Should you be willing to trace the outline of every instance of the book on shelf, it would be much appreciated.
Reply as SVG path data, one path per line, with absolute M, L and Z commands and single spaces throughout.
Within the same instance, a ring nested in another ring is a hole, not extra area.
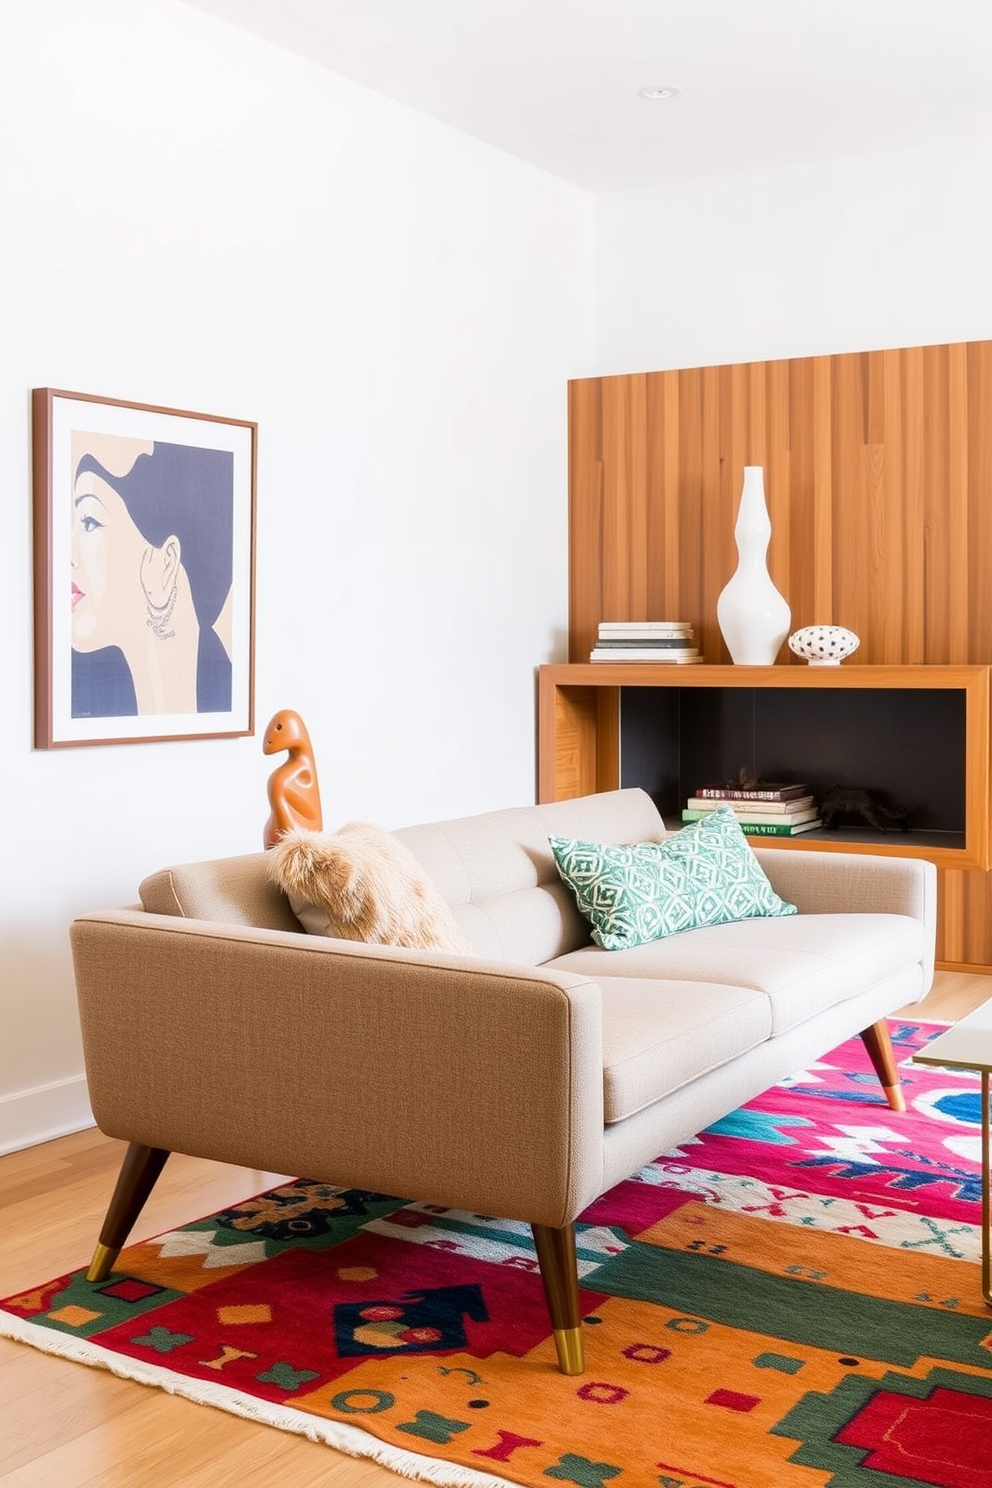
M 796 824 L 767 823 L 751 822 L 740 822 L 741 829 L 747 836 L 769 836 L 788 837 L 801 834 L 822 827 L 822 820 L 817 814 L 813 819 Z
M 660 650 L 673 650 L 679 646 L 692 646 L 692 639 L 687 635 L 600 635 L 595 646 L 633 646 L 656 647 Z
M 814 805 L 792 813 L 776 815 L 770 812 L 753 811 L 746 812 L 734 810 L 735 819 L 742 825 L 766 825 L 780 827 L 785 831 L 819 817 L 819 808 Z M 697 809 L 688 807 L 682 811 L 682 822 L 690 822 L 704 819 L 712 815 L 714 809 Z
M 628 647 L 612 647 L 602 648 L 597 646 L 590 652 L 590 661 L 599 662 L 654 662 L 658 664 L 675 664 L 700 663 L 704 659 L 695 648 L 684 648 L 668 650 L 662 648 Z
M 618 636 L 691 635 L 694 629 L 690 623 L 681 621 L 601 621 L 598 627 L 598 635 L 603 636 Z
M 722 806 L 729 806 L 738 814 L 755 812 L 781 814 L 790 814 L 804 810 L 814 805 L 815 797 L 811 793 L 785 800 L 771 801 L 749 799 L 745 800 L 723 800 L 696 795 L 688 798 L 686 804 L 688 809 L 711 812 Z
M 695 796 L 708 799 L 732 802 L 737 800 L 770 801 L 787 801 L 810 793 L 810 787 L 803 783 L 789 783 L 763 782 L 754 788 L 737 786 L 711 785 L 697 788 Z

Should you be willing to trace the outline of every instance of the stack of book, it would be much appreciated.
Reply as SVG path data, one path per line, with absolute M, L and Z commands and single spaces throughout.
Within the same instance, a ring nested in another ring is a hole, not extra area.
M 762 782 L 754 787 L 716 785 L 700 787 L 688 800 L 682 818 L 684 822 L 699 821 L 721 806 L 731 806 L 744 833 L 757 836 L 794 836 L 821 827 L 822 823 L 813 794 L 807 785 Z
M 693 630 L 690 624 L 680 621 L 604 621 L 599 624 L 597 644 L 590 654 L 590 661 L 648 661 L 658 663 L 699 663 L 703 659 L 692 643 Z

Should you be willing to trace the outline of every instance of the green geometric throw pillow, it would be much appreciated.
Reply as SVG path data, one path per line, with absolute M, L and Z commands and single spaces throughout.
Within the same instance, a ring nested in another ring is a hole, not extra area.
M 550 836 L 549 840 L 561 878 L 572 889 L 581 913 L 590 921 L 594 942 L 606 950 L 625 949 L 690 929 L 756 917 L 796 914 L 796 906 L 781 899 L 773 890 L 731 808 L 722 807 L 657 843 L 614 846 Z

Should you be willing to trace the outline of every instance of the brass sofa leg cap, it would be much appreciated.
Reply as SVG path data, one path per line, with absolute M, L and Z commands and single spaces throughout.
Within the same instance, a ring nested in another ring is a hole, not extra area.
M 905 1098 L 901 1084 L 889 1086 L 883 1086 L 883 1091 L 886 1097 L 890 1109 L 896 1112 L 905 1112 L 906 1108 Z
M 581 1325 L 579 1327 L 553 1330 L 560 1372 L 566 1375 L 580 1375 L 584 1369 L 584 1355 Z
M 103 1281 L 108 1277 L 119 1254 L 119 1249 L 106 1246 L 99 1242 L 96 1247 L 88 1270 L 86 1274 L 86 1280 L 91 1283 Z

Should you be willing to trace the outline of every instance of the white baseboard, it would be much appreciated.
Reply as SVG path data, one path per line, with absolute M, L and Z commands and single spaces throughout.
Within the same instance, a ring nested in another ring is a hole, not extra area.
M 30 1147 L 94 1125 L 94 1118 L 89 1104 L 85 1077 L 81 1074 L 75 1077 L 0 1097 L 0 1155 Z

